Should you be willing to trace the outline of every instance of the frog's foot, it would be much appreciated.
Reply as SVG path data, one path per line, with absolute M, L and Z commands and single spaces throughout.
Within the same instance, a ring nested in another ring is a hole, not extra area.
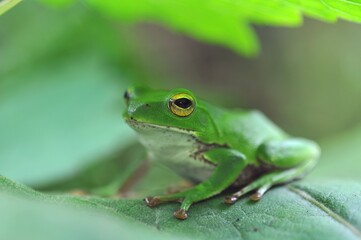
M 271 184 L 267 184 L 265 185 L 260 188 L 254 193 L 250 196 L 250 200 L 255 201 L 255 202 L 260 200 L 265 193 L 270 189 L 272 185 Z
M 260 178 L 248 185 L 243 188 L 239 191 L 231 195 L 225 197 L 224 199 L 224 203 L 228 204 L 232 204 L 234 203 L 240 198 L 246 194 L 256 189 L 259 189 L 249 197 L 253 201 L 259 201 L 268 189 L 269 190 L 272 186 L 272 182 L 267 182 L 269 179 L 268 175 L 264 175 L 266 176 Z
M 161 203 L 160 199 L 157 197 L 147 197 L 143 200 L 145 201 L 147 206 L 152 208 L 153 207 L 160 205 Z
M 182 201 L 181 206 L 178 210 L 174 212 L 173 216 L 180 220 L 184 220 L 187 219 L 188 215 L 188 211 L 191 206 L 196 201 L 191 199 L 192 195 L 191 192 L 188 198 L 187 195 Z
M 249 200 L 255 201 L 255 202 L 260 200 L 262 197 L 264 193 L 259 192 L 261 191 L 256 191 L 256 192 L 252 194 L 249 198 L 251 199 Z
M 229 196 L 226 196 L 224 199 L 224 203 L 228 204 L 232 204 L 234 203 L 241 197 L 250 191 L 252 190 L 243 189 Z M 259 201 L 262 197 L 264 194 L 270 187 L 269 185 L 265 185 L 265 186 L 260 188 L 254 193 L 250 196 L 250 200 L 255 201 Z
M 180 202 L 182 203 L 180 208 L 173 213 L 174 217 L 178 218 L 176 219 L 184 220 L 188 217 L 188 213 L 187 212 L 193 202 L 191 201 L 189 201 L 185 198 L 179 198 L 168 197 L 171 195 L 166 195 L 164 196 L 147 197 L 143 200 L 145 200 L 147 206 L 152 208 L 157 206 L 163 203 L 172 202 Z
M 232 195 L 228 195 L 230 196 L 226 196 L 224 199 L 224 203 L 228 204 L 232 204 L 236 202 L 237 201 L 239 197 Z
M 187 218 L 188 216 L 188 211 L 191 206 L 195 201 L 196 200 L 192 200 L 192 193 L 180 192 L 181 193 L 177 193 L 169 195 L 151 197 L 147 197 L 144 199 L 147 205 L 148 206 L 152 208 L 164 203 L 172 202 L 176 202 L 181 203 L 181 207 L 177 210 L 175 211 L 173 215 L 178 219 L 183 220 Z
M 175 211 L 173 215 L 175 215 L 173 216 L 180 220 L 184 220 L 188 218 L 188 214 L 186 210 L 182 209 L 178 209 L 180 210 Z
M 163 203 L 172 202 L 179 202 L 182 200 L 179 198 L 170 198 L 166 196 L 156 196 L 152 197 L 147 197 L 143 200 L 145 201 L 147 206 L 152 208 L 157 206 Z

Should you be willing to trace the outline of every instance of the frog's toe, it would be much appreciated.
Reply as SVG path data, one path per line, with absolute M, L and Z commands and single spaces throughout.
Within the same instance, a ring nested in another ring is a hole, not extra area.
M 180 210 L 175 211 L 173 215 L 175 215 L 173 216 L 180 220 L 184 220 L 188 218 L 188 214 L 186 210 L 182 209 L 178 209 Z
M 255 193 L 250 196 L 250 200 L 255 201 L 259 201 L 267 191 L 271 188 L 272 184 L 266 184 L 264 185 L 258 189 Z
M 145 201 L 147 206 L 149 207 L 153 207 L 157 206 L 161 204 L 161 202 L 160 198 L 156 197 L 147 197 L 143 200 Z
M 255 202 L 260 200 L 262 198 L 263 194 L 263 193 L 258 191 L 256 192 L 250 196 L 250 200 L 255 201 Z
M 229 195 L 231 196 L 226 196 L 224 199 L 224 203 L 229 204 L 234 204 L 238 199 L 238 197 L 233 195 Z
M 161 204 L 171 202 L 180 202 L 183 200 L 177 196 L 177 197 L 170 195 L 165 195 L 163 196 L 158 196 L 150 197 L 146 197 L 144 200 L 147 206 L 152 207 L 150 208 L 155 207 Z

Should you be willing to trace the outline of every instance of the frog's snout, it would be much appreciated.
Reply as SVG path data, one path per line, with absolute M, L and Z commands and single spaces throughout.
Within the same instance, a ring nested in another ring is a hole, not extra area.
M 128 106 L 130 102 L 130 101 L 140 95 L 147 90 L 145 87 L 138 87 L 132 86 L 126 89 L 128 90 L 125 91 L 123 96 L 125 101 Z
M 132 86 L 128 88 L 127 88 L 123 95 L 124 100 L 126 105 L 125 107 L 125 111 L 123 115 L 125 118 L 134 119 L 137 111 L 140 110 L 141 114 L 143 114 L 144 110 L 143 106 L 147 108 L 151 105 L 143 103 L 143 96 L 150 92 L 149 88 L 140 86 Z
M 137 101 L 139 93 L 139 89 L 134 87 L 130 87 L 124 92 L 123 96 L 126 106 L 125 113 L 124 111 L 123 117 L 128 118 L 132 120 L 135 120 L 134 115 L 137 110 L 142 104 L 138 104 L 140 103 Z

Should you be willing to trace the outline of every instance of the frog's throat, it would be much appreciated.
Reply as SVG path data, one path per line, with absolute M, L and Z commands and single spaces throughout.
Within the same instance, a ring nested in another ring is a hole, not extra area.
M 215 164 L 206 159 L 203 155 L 206 151 L 218 146 L 214 144 L 207 144 L 199 140 L 195 134 L 197 132 L 187 129 L 181 129 L 173 127 L 160 125 L 137 121 L 127 120 L 127 122 L 139 135 L 139 139 L 142 144 L 147 150 L 149 160 L 158 162 L 162 164 L 188 180 L 196 182 L 201 182 L 208 178 L 214 170 Z

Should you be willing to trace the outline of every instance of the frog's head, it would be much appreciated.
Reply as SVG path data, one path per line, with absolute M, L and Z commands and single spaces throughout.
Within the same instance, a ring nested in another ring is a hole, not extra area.
M 204 102 L 196 98 L 192 92 L 186 89 L 180 88 L 174 89 L 170 91 L 149 89 L 148 87 L 130 87 L 124 94 L 124 98 L 126 102 L 127 106 L 124 116 L 125 119 L 129 125 L 139 132 L 139 125 L 148 125 L 150 126 L 169 129 L 169 131 L 178 131 L 191 132 L 199 136 L 204 136 L 210 133 L 215 133 L 216 131 L 209 109 Z

